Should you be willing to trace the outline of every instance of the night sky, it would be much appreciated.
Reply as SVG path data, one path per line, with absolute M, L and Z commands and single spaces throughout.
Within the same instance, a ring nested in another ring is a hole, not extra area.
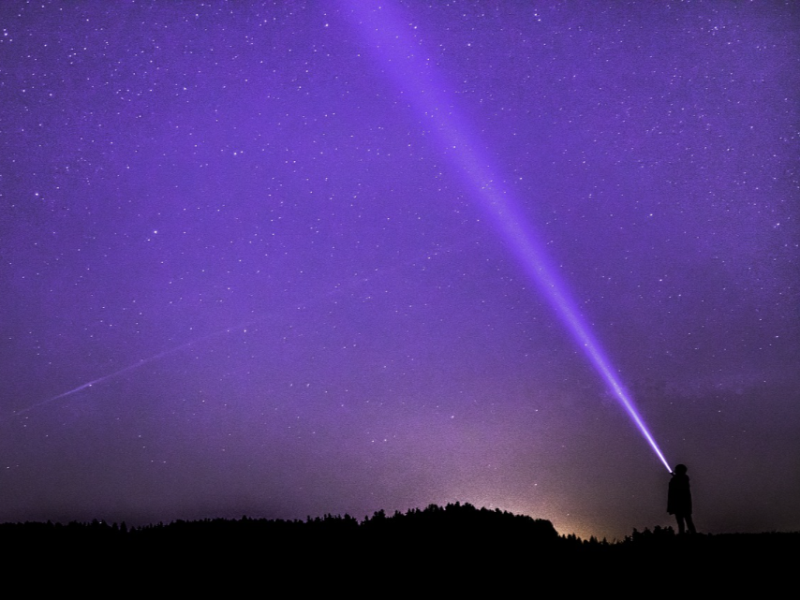
M 134 524 L 221 516 L 287 518 L 349 513 L 354 516 L 460 501 L 550 519 L 560 532 L 621 538 L 635 528 L 674 524 L 666 510 L 668 472 L 619 402 L 569 323 L 569 304 L 635 403 L 670 465 L 688 464 L 700 532 L 800 530 L 800 110 L 800 9 L 794 1 L 402 2 L 25 2 L 8 0 L 0 9 L 0 521 L 102 519 Z M 560 285 L 560 301 L 546 290 Z

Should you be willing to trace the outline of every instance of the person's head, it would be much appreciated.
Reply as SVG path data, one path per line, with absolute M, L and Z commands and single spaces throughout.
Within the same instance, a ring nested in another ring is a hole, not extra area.
M 679 464 L 675 466 L 674 473 L 680 475 L 685 475 L 688 469 L 687 469 L 686 465 L 682 464 Z

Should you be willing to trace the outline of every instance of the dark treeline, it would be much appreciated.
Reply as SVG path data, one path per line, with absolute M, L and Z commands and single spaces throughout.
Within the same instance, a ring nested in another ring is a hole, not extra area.
M 48 574 L 41 584 L 59 585 L 85 577 L 101 587 L 110 581 L 126 580 L 132 586 L 166 586 L 182 590 L 219 586 L 228 590 L 262 583 L 266 586 L 290 583 L 299 591 L 314 591 L 332 586 L 400 588 L 424 585 L 440 590 L 513 590 L 522 585 L 534 585 L 539 591 L 598 587 L 613 581 L 646 584 L 666 578 L 688 578 L 708 583 L 718 590 L 745 579 L 779 580 L 798 559 L 800 533 L 697 535 L 676 536 L 671 528 L 636 531 L 618 543 L 559 535 L 549 521 L 457 503 L 441 507 L 434 505 L 388 516 L 382 510 L 360 522 L 349 515 L 290 521 L 258 519 L 182 521 L 137 527 L 99 522 L 59 524 L 47 523 L 1 524 L 0 533 L 6 572 L 35 578 L 40 574 Z
M 469 504 L 456 503 L 441 507 L 434 505 L 388 516 L 381 510 L 360 522 L 352 516 L 329 515 L 303 520 L 274 520 L 243 517 L 239 520 L 209 519 L 132 527 L 122 524 L 95 521 L 88 524 L 75 522 L 69 524 L 32 522 L 0 525 L 0 538 L 5 544 L 39 546 L 43 544 L 87 544 L 93 547 L 105 546 L 113 549 L 173 546 L 186 546 L 192 549 L 205 546 L 216 548 L 225 543 L 264 545 L 278 543 L 288 546 L 324 546 L 330 544 L 340 547 L 385 545 L 389 548 L 408 544 L 416 545 L 425 540 L 434 547 L 477 542 L 525 542 L 540 545 L 554 545 L 561 540 L 551 522 L 498 510 L 478 509 Z

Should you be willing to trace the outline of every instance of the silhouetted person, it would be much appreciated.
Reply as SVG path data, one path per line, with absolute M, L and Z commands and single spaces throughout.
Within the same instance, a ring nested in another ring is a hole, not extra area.
M 685 533 L 685 526 L 688 526 L 689 533 L 696 533 L 692 518 L 692 503 L 689 478 L 686 474 L 688 468 L 682 464 L 678 464 L 675 468 L 669 485 L 667 510 L 669 514 L 674 514 L 677 519 L 679 534 Z

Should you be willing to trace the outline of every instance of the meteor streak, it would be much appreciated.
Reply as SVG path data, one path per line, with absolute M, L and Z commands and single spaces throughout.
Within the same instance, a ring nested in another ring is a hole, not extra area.
M 393 12 L 387 2 L 381 4 L 364 0 L 353 0 L 348 3 L 360 30 L 380 59 L 380 63 L 419 113 L 427 117 L 452 163 L 475 189 L 477 200 L 531 279 L 547 299 L 585 355 L 668 471 L 672 470 L 598 341 L 594 337 L 532 231 L 528 228 L 510 189 L 501 184 L 503 180 L 478 154 L 478 145 L 469 134 L 469 128 L 461 122 L 450 98 L 443 92 L 444 86 L 436 79 L 431 62 L 420 54 L 420 43 L 411 36 L 409 23 Z
M 111 373 L 88 382 L 55 396 L 45 399 L 27 407 L 13 412 L 11 417 L 17 417 L 61 399 L 68 397 L 107 381 L 112 380 L 124 374 L 210 339 L 226 334 L 270 321 L 276 315 L 268 315 L 253 319 L 235 326 L 230 326 L 207 334 L 166 350 L 147 358 L 138 361 Z M 429 259 L 469 243 L 469 241 L 462 242 L 430 249 L 416 256 L 411 259 L 387 268 L 376 268 L 367 276 L 363 275 L 356 275 L 349 283 L 338 286 L 326 293 L 316 296 L 316 300 L 327 298 L 368 282 L 379 276 L 385 276 L 394 272 L 403 267 L 425 259 Z M 298 309 L 303 308 L 308 302 L 304 302 L 294 307 Z
M 230 332 L 232 328 L 227 329 L 215 332 L 167 350 L 150 357 L 141 360 L 116 371 L 86 383 L 60 394 L 41 401 L 23 409 L 14 412 L 12 416 L 19 416 L 60 399 L 67 397 L 104 382 L 118 377 L 124 374 L 167 356 L 173 354 L 207 339 L 225 333 Z

